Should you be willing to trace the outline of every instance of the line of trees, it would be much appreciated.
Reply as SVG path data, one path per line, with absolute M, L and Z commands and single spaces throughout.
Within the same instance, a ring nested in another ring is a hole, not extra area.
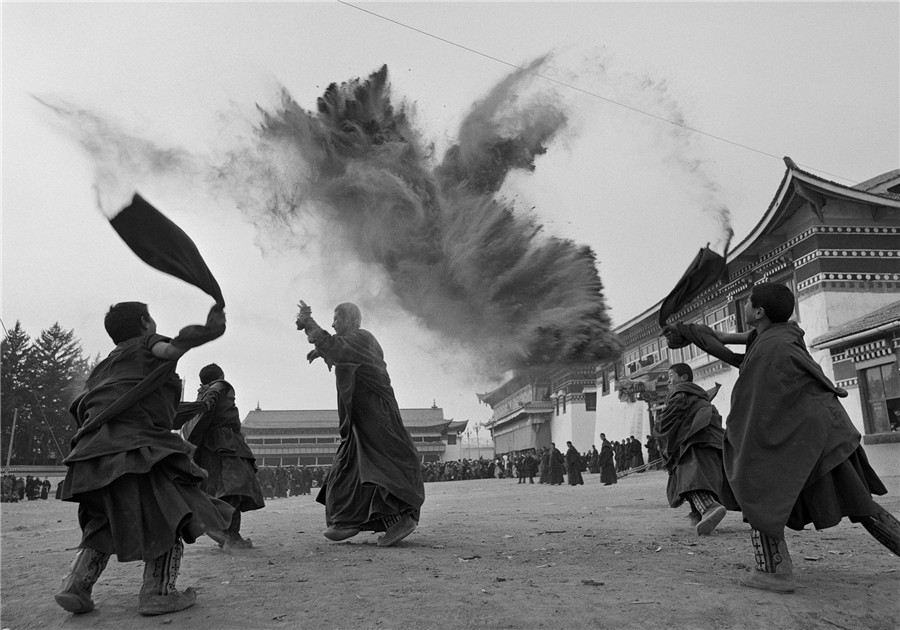
M 70 403 L 81 391 L 91 368 L 99 359 L 90 360 L 85 356 L 80 343 L 73 330 L 65 330 L 57 323 L 44 330 L 33 341 L 18 322 L 8 331 L 0 346 L 0 455 L 5 466 L 12 445 L 10 464 L 23 465 L 60 465 L 69 451 L 69 443 L 76 430 L 74 419 L 68 411 Z M 15 416 L 15 429 L 13 434 L 13 420 Z

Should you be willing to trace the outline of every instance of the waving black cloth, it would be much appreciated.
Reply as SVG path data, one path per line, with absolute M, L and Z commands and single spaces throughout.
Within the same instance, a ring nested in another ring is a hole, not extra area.
M 345 335 L 332 335 L 318 327 L 309 337 L 321 355 L 335 367 L 338 401 L 340 444 L 316 500 L 326 506 L 326 523 L 330 527 L 381 531 L 383 517 L 408 512 L 417 522 L 425 494 L 419 455 L 403 423 L 383 357 L 383 351 L 374 336 L 364 329 L 357 329 Z
M 181 279 L 201 289 L 215 300 L 217 307 L 222 308 L 225 304 L 219 285 L 206 264 L 195 244 L 185 232 L 137 193 L 133 197 L 132 203 L 124 208 L 110 220 L 111 225 L 136 255 L 149 265 L 163 272 Z
M 659 414 L 655 422 L 655 433 L 664 465 L 668 471 L 667 498 L 671 507 L 677 507 L 684 502 L 684 495 L 688 492 L 702 490 L 710 492 L 718 499 L 722 494 L 723 470 L 722 451 L 725 432 L 722 427 L 722 418 L 709 399 L 709 394 L 693 382 L 682 382 L 675 385 L 667 396 L 665 407 Z
M 701 249 L 671 292 L 662 302 L 659 314 L 659 327 L 665 327 L 668 317 L 674 314 L 705 290 L 712 286 L 722 278 L 727 270 L 726 261 L 724 257 L 714 252 L 707 247 Z

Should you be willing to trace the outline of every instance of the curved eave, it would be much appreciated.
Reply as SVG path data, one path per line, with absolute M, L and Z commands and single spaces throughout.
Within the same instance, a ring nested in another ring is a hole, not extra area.
M 832 198 L 845 199 L 887 208 L 900 209 L 900 200 L 861 190 L 833 182 L 801 170 L 786 157 L 787 168 L 777 191 L 765 214 L 744 239 L 727 253 L 727 259 L 729 264 L 741 256 L 762 237 L 777 226 L 789 213 L 791 204 L 796 193 L 796 181 L 816 192 Z M 660 310 L 664 297 L 652 306 L 614 328 L 614 332 L 622 331 L 639 324 Z
M 827 180 L 796 168 L 796 166 L 789 166 L 775 195 L 767 211 L 745 239 L 740 242 L 728 255 L 729 261 L 736 259 L 772 228 L 778 225 L 788 212 L 796 191 L 796 181 L 814 191 L 830 197 L 856 201 L 876 206 L 900 209 L 900 201 L 880 195 L 863 191 Z

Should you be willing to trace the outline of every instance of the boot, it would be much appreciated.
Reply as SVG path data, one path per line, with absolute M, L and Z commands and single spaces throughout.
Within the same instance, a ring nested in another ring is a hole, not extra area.
M 376 544 L 380 547 L 389 547 L 399 542 L 413 532 L 417 528 L 417 523 L 409 514 L 405 514 L 399 515 L 395 515 L 384 518 L 386 530 L 385 534 L 379 538 Z
M 139 597 L 139 603 L 138 612 L 143 615 L 156 615 L 176 612 L 192 606 L 196 600 L 196 594 L 192 588 L 188 588 L 179 593 L 175 585 L 178 575 L 183 554 L 183 543 L 177 538 L 175 543 L 169 551 L 151 561 L 145 563 L 143 582 Z
M 879 542 L 890 550 L 894 554 L 900 556 L 900 521 L 896 518 L 880 505 L 876 504 L 878 512 L 871 516 L 862 517 L 859 521 L 868 532 Z
M 83 547 L 78 550 L 68 573 L 63 579 L 61 592 L 55 595 L 55 599 L 58 605 L 68 611 L 76 614 L 90 612 L 94 607 L 94 603 L 91 598 L 92 588 L 106 566 L 110 555 L 93 549 Z
M 224 533 L 226 539 L 223 545 L 226 551 L 240 550 L 252 548 L 252 542 L 249 538 L 245 539 L 240 535 L 241 517 L 241 513 L 236 506 L 230 524 Z
M 792 562 L 784 538 L 776 539 L 754 529 L 751 533 L 751 539 L 755 553 L 756 567 L 738 578 L 741 584 L 750 587 L 782 593 L 790 593 L 795 591 L 795 582 L 792 567 Z
M 700 520 L 696 524 L 696 531 L 698 535 L 703 536 L 709 535 L 723 519 L 727 512 L 726 508 L 717 502 L 715 497 L 710 493 L 706 491 L 693 491 L 688 493 L 690 502 L 694 507 L 696 512 L 700 514 Z
M 357 535 L 362 531 L 358 528 L 353 527 L 349 528 L 341 528 L 329 527 L 324 531 L 323 535 L 328 539 L 336 542 L 345 540 Z
M 700 523 L 701 519 L 701 514 L 696 510 L 692 508 L 687 517 L 692 527 L 696 527 Z

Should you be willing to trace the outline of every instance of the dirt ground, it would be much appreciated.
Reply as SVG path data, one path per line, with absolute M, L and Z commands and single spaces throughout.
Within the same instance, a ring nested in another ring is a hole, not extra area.
M 308 496 L 271 500 L 264 510 L 245 514 L 243 530 L 255 546 L 238 557 L 226 554 L 206 537 L 186 547 L 179 587 L 194 586 L 199 595 L 195 607 L 169 616 L 141 617 L 136 610 L 143 565 L 112 561 L 93 590 L 97 608 L 89 614 L 73 616 L 57 606 L 52 598 L 79 542 L 75 505 L 54 500 L 2 504 L 2 578 L 0 582 L 0 625 L 4 628 L 189 628 L 199 630 L 274 628 L 372 628 L 376 629 L 467 628 L 584 628 L 897 629 L 900 625 L 900 560 L 870 538 L 862 527 L 845 521 L 826 531 L 787 532 L 799 588 L 792 596 L 741 588 L 735 577 L 753 563 L 748 531 L 739 514 L 730 513 L 711 537 L 698 538 L 686 520 L 687 509 L 669 509 L 664 502 L 665 473 L 656 471 L 624 477 L 616 486 L 603 487 L 597 475 L 585 475 L 585 486 L 518 485 L 515 479 L 428 483 L 420 528 L 395 548 L 377 548 L 375 534 L 365 533 L 339 544 L 323 539 L 324 508 Z M 896 515 L 900 509 L 900 478 L 884 479 L 892 492 L 880 501 Z

